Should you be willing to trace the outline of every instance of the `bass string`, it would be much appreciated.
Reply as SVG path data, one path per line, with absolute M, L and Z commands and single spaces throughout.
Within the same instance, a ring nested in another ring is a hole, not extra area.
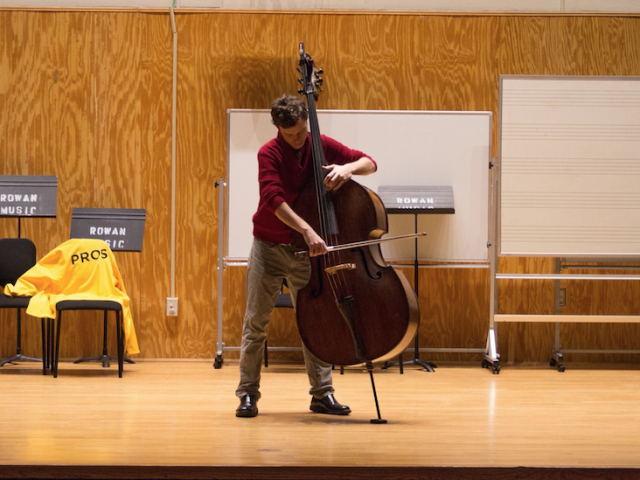
M 336 286 L 334 290 L 334 296 L 338 299 L 344 297 L 348 295 L 348 289 L 346 279 L 344 273 L 341 269 L 335 276 L 337 278 L 332 279 Z M 341 265 L 345 263 L 342 257 L 342 251 L 335 251 L 328 254 L 332 257 L 333 261 L 333 265 Z M 333 235 L 331 243 L 333 245 L 338 245 L 339 243 L 337 235 Z M 330 276 L 334 278 L 334 275 Z
M 335 224 L 335 218 L 329 218 L 331 214 L 328 205 L 327 193 L 324 184 L 325 173 L 322 167 L 326 163 L 322 146 L 315 102 L 313 93 L 309 92 L 306 96 L 310 127 L 311 131 L 312 149 L 312 158 L 314 166 L 314 174 L 316 186 L 316 192 L 320 221 L 320 235 L 328 246 L 339 244 L 338 238 L 335 233 L 331 233 L 330 222 L 337 228 Z M 332 274 L 326 275 L 334 296 L 336 300 L 347 295 L 347 282 L 343 271 L 339 270 L 336 274 Z M 327 253 L 321 261 L 326 267 L 338 265 L 342 265 L 342 253 L 340 251 Z M 309 78 L 309 73 L 305 64 L 305 78 Z
M 324 181 L 325 175 L 322 167 L 325 163 L 320 137 L 319 127 L 316 114 L 315 105 L 312 98 L 308 98 L 307 101 L 309 113 L 312 141 L 312 156 L 314 164 L 314 173 L 316 184 L 316 192 L 318 204 L 321 230 L 320 235 L 328 246 L 339 244 L 337 235 L 331 233 L 330 222 L 330 214 Z M 333 293 L 336 300 L 346 295 L 346 280 L 342 271 L 335 274 L 326 275 Z M 337 252 L 331 252 L 326 255 L 324 261 L 327 267 L 342 264 L 342 257 L 341 252 Z M 336 223 L 334 219 L 332 223 Z

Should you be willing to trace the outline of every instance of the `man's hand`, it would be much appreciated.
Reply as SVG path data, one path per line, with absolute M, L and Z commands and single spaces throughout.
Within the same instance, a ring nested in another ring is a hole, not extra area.
M 321 167 L 328 172 L 324 180 L 324 184 L 328 192 L 329 191 L 339 189 L 345 183 L 351 179 L 353 175 L 353 168 L 351 164 L 341 165 L 333 164 Z
M 303 235 L 305 241 L 309 247 L 309 255 L 310 257 L 326 254 L 328 250 L 325 242 L 314 230 L 311 226 L 294 212 L 286 202 L 283 202 L 275 211 L 275 215 L 284 223 L 291 228 Z
M 309 247 L 309 256 L 312 257 L 326 254 L 328 250 L 325 241 L 310 227 L 304 230 L 303 235 L 305 241 Z
M 335 190 L 339 188 L 352 178 L 353 175 L 367 175 L 374 172 L 377 169 L 375 164 L 369 157 L 362 157 L 354 162 L 343 165 L 333 164 L 321 167 L 328 172 L 324 180 L 325 186 L 328 191 Z

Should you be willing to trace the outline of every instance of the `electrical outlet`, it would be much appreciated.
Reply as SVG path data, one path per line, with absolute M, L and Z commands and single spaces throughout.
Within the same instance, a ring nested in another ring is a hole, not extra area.
M 561 288 L 559 291 L 559 307 L 566 307 L 567 305 L 567 293 L 566 288 Z
M 166 316 L 178 316 L 178 298 L 168 297 L 166 299 Z

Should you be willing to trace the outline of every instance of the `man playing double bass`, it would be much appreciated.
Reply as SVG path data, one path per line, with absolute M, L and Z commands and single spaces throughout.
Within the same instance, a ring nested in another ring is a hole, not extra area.
M 298 195 L 313 177 L 311 142 L 307 124 L 308 114 L 302 99 L 286 94 L 273 101 L 271 108 L 272 123 L 278 128 L 278 136 L 262 146 L 258 153 L 260 198 L 257 211 L 253 217 L 253 231 L 254 239 L 249 258 L 246 283 L 247 305 L 243 328 L 240 362 L 240 381 L 236 391 L 241 403 L 235 412 L 237 417 L 255 417 L 258 413 L 257 403 L 260 397 L 260 374 L 268 324 L 282 283 L 286 279 L 295 306 L 297 292 L 308 283 L 311 270 L 309 257 L 294 255 L 297 248 L 293 245 L 292 230 L 300 232 L 309 248 L 309 256 L 327 254 L 327 246 L 324 240 L 301 218 L 290 208 Z M 351 149 L 330 138 L 322 135 L 322 145 L 327 164 L 324 182 L 327 190 L 337 190 L 354 175 L 367 175 L 377 170 L 375 161 L 359 151 Z M 317 413 L 348 415 L 351 411 L 349 407 L 338 403 L 333 394 L 331 367 L 313 356 L 303 344 L 302 349 L 312 397 L 310 410 Z

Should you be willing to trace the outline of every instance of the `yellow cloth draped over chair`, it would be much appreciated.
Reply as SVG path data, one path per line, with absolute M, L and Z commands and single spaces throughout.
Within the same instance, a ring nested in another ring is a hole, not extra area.
M 139 353 L 139 349 L 130 308 L 130 300 L 126 292 L 113 252 L 104 241 L 96 239 L 71 239 L 56 247 L 19 278 L 15 285 L 7 284 L 4 290 L 6 296 L 32 296 L 26 312 L 35 317 L 56 319 L 56 302 L 68 300 L 112 300 L 122 305 L 125 339 L 125 350 L 128 355 Z

